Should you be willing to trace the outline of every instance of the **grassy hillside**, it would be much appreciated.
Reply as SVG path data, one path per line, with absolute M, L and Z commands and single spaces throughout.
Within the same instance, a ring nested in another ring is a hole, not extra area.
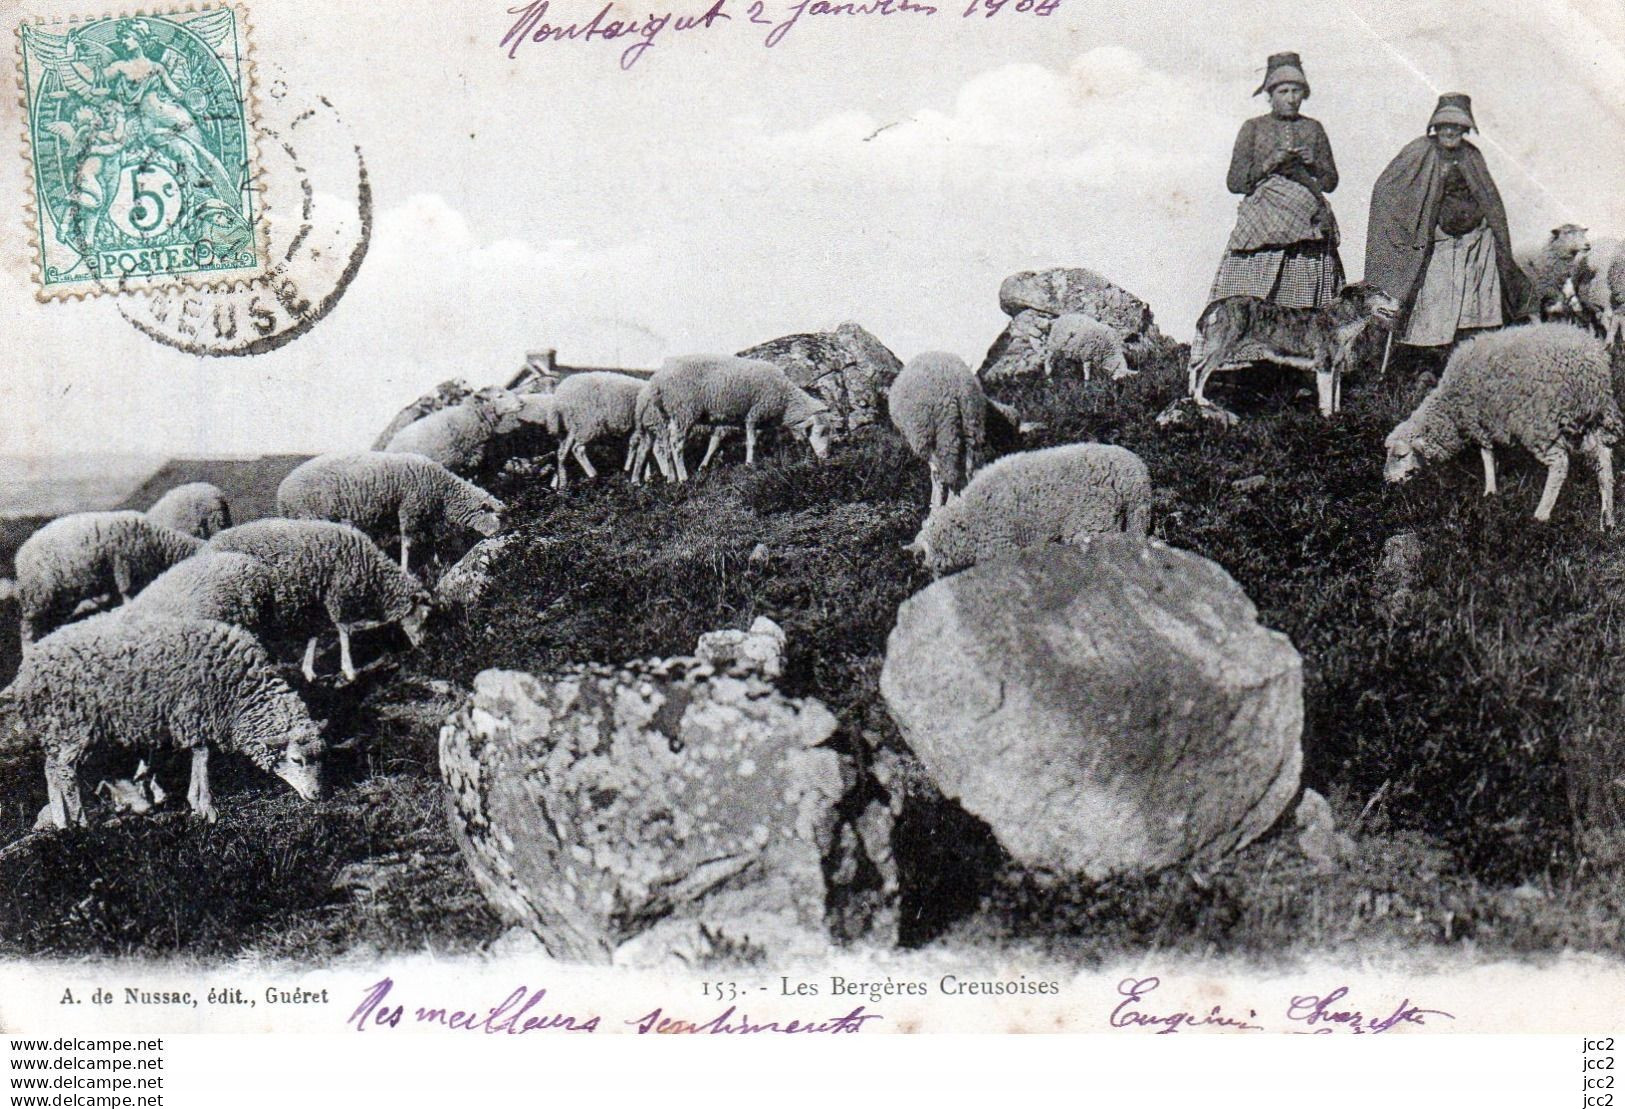
M 1619 542 L 1596 531 L 1596 483 L 1577 464 L 1550 526 L 1530 520 L 1544 470 L 1507 451 L 1500 499 L 1480 499 L 1477 457 L 1468 454 L 1397 489 L 1381 482 L 1382 439 L 1415 400 L 1411 382 L 1354 383 L 1338 421 L 1321 421 L 1291 375 L 1213 390 L 1246 416 L 1240 427 L 1157 428 L 1153 416 L 1184 389 L 1178 353 L 1127 382 L 1032 382 L 998 394 L 1046 425 L 1034 445 L 1082 439 L 1118 442 L 1142 454 L 1160 490 L 1155 532 L 1224 565 L 1257 603 L 1262 621 L 1289 634 L 1305 658 L 1305 783 L 1327 794 L 1358 855 L 1333 875 L 1315 873 L 1282 827 L 1214 874 L 1170 873 L 1100 886 L 1039 884 L 1012 867 L 981 824 L 921 789 L 898 829 L 907 942 L 994 945 L 1019 940 L 1086 963 L 1144 947 L 1271 957 L 1357 944 L 1470 946 L 1504 953 L 1574 948 L 1625 953 L 1619 873 L 1602 830 L 1617 824 L 1625 682 L 1617 596 L 1625 565 Z M 822 698 L 842 721 L 835 742 L 867 762 L 891 765 L 901 745 L 876 689 L 896 605 L 928 582 L 901 549 L 917 529 L 929 491 L 925 470 L 887 429 L 869 429 L 819 465 L 786 446 L 747 471 L 734 443 L 723 468 L 686 487 L 628 487 L 609 451 L 602 478 L 559 495 L 530 482 L 499 481 L 521 539 L 498 566 L 500 583 L 465 622 L 444 621 L 425 648 L 349 691 L 311 690 L 312 704 L 352 746 L 334 753 L 338 791 L 319 805 L 302 805 L 278 784 L 243 770 L 216 790 L 223 821 L 209 829 L 177 815 L 37 837 L 0 861 L 0 930 L 7 952 L 337 953 L 357 949 L 470 950 L 499 932 L 454 852 L 439 804 L 434 735 L 459 686 L 487 665 L 539 670 L 566 662 L 687 653 L 701 632 L 771 615 L 789 634 L 788 691 Z M 1404 529 L 1420 533 L 1427 554 L 1411 604 L 1388 615 L 1372 581 L 1385 539 Z M 33 768 L 8 774 L 0 798 L 0 838 L 19 836 L 44 798 Z

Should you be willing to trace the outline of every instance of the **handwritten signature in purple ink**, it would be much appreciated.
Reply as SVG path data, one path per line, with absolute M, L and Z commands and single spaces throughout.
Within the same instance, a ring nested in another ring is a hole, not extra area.
M 731 1006 L 710 1020 L 699 1022 L 665 1016 L 659 1007 L 625 1024 L 636 1027 L 638 1034 L 708 1034 L 712 1035 L 777 1033 L 782 1034 L 850 1034 L 862 1031 L 865 1022 L 885 1020 L 881 1014 L 866 1012 L 862 1004 L 843 1016 L 811 1021 L 800 1020 L 751 1022 L 747 1014 L 735 1018 L 736 1006 Z
M 1455 1020 L 1452 1013 L 1412 1005 L 1409 998 L 1405 998 L 1385 1016 L 1369 1017 L 1359 1009 L 1337 1007 L 1350 992 L 1348 987 L 1340 986 L 1325 995 L 1310 994 L 1295 996 L 1288 1007 L 1287 1018 L 1310 1027 L 1313 1034 L 1330 1034 L 1339 1030 L 1356 1034 L 1380 1034 L 1402 1024 L 1425 1026 L 1429 1017 Z
M 512 1035 L 541 1031 L 596 1032 L 600 1021 L 597 1015 L 584 1016 L 544 1011 L 532 1013 L 547 995 L 546 989 L 532 989 L 522 986 L 515 989 L 500 1003 L 485 1009 L 453 1009 L 443 1006 L 421 1006 L 411 1010 L 417 1023 L 459 1030 Z M 396 1028 L 404 1020 L 409 1010 L 402 1004 L 386 1004 L 395 983 L 386 977 L 371 986 L 363 1000 L 346 1021 L 360 1033 L 371 1027 Z
M 716 23 L 733 19 L 724 10 L 726 0 L 715 0 L 705 14 L 677 17 L 671 12 L 650 15 L 644 19 L 609 19 L 614 3 L 608 3 L 586 23 L 553 24 L 544 21 L 550 7 L 550 0 L 532 0 L 526 5 L 507 9 L 508 13 L 519 17 L 501 39 L 499 46 L 508 46 L 508 57 L 514 58 L 522 42 L 618 40 L 635 36 L 641 40 L 626 46 L 620 57 L 620 68 L 629 70 L 669 27 L 674 33 L 698 28 L 709 29 Z
M 1155 1028 L 1158 1035 L 1176 1033 L 1187 1028 L 1206 1027 L 1225 1027 L 1243 1031 L 1263 1031 L 1263 1026 L 1251 1022 L 1258 1014 L 1250 1008 L 1245 1019 L 1224 1014 L 1220 1005 L 1214 1005 L 1205 1013 L 1179 1011 L 1163 1014 L 1153 1013 L 1141 1007 L 1146 997 L 1161 985 L 1160 977 L 1150 976 L 1143 978 L 1127 978 L 1118 983 L 1117 992 L 1122 999 L 1113 1010 L 1109 1022 L 1112 1027 Z

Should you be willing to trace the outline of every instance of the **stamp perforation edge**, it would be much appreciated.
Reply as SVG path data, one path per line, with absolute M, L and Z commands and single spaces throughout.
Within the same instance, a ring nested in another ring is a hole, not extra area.
M 243 5 L 230 2 L 194 3 L 106 11 L 98 15 L 33 16 L 20 19 L 14 31 L 15 70 L 21 131 L 18 150 L 23 160 L 26 180 L 23 209 L 29 234 L 22 239 L 36 300 L 42 303 L 162 291 L 179 287 L 216 293 L 251 288 L 263 284 L 271 267 L 268 213 L 262 169 L 259 80 L 251 17 Z M 89 281 L 81 285 L 49 287 L 43 269 L 44 245 L 38 236 L 41 230 L 24 35 L 24 27 L 74 27 L 115 19 L 156 18 L 231 9 L 239 29 L 246 151 L 249 162 L 248 192 L 253 196 L 253 217 L 250 224 L 253 246 L 260 261 L 259 272 L 221 279 L 206 271 Z

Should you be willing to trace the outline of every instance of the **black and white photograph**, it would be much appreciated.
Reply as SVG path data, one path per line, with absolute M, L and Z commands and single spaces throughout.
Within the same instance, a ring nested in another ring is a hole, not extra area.
M 1169 0 L 573 0 L 368 4 L 262 0 L 97 8 L 95 0 L 1 2 L 10 73 L 0 111 L 0 723 L 0 1020 L 7 1035 L 169 1032 L 738 1034 L 1056 1031 L 1108 1035 L 1611 1033 L 1625 1004 L 1625 535 L 1616 522 L 1613 454 L 1625 436 L 1625 9 L 1611 0 L 1194 4 Z

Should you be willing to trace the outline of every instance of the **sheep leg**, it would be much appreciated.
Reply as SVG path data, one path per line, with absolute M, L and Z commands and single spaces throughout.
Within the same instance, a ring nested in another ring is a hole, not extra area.
M 335 622 L 337 628 L 340 646 L 340 657 L 341 671 L 346 681 L 353 682 L 357 676 L 351 657 L 349 626 L 341 622 Z
M 940 469 L 934 458 L 928 461 L 931 482 L 931 506 L 933 510 L 945 501 L 944 486 L 940 474 Z
M 315 666 L 315 661 L 318 643 L 318 637 L 312 636 L 308 641 L 302 664 L 302 674 L 307 682 L 312 682 L 316 679 Z
M 1322 370 L 1318 369 L 1315 371 L 1319 411 L 1323 417 L 1329 418 L 1336 412 L 1336 391 L 1335 370 Z
M 54 759 L 48 757 L 45 763 L 45 774 L 48 796 L 47 809 L 50 821 L 56 828 L 62 829 L 68 826 L 69 818 L 70 792 L 73 798 L 71 805 L 76 812 L 80 810 L 77 791 L 76 772 L 70 767 L 65 767 Z M 74 823 L 82 823 L 82 814 Z
M 1485 480 L 1484 496 L 1492 496 L 1497 494 L 1497 489 L 1494 454 L 1492 448 L 1487 446 L 1482 446 L 1480 450 Z
M 401 567 L 403 572 L 409 572 L 409 554 L 411 542 L 409 536 L 403 531 L 400 536 L 401 554 Z
M 113 562 L 113 571 L 116 588 L 122 603 L 128 603 L 132 593 L 132 578 L 127 560 L 119 555 L 115 555 Z
M 597 473 L 588 456 L 584 443 L 578 439 L 573 442 L 572 452 L 589 480 L 596 478 Z
M 1612 447 L 1596 436 L 1592 436 L 1589 445 L 1595 461 L 1599 490 L 1602 531 L 1614 528 L 1614 491 Z
M 1549 520 L 1567 473 L 1569 463 L 1568 452 L 1560 445 L 1554 445 L 1540 454 L 1540 460 L 1549 468 L 1542 496 L 1535 511 L 1535 519 L 1542 522 Z
M 689 479 L 685 457 L 688 428 L 680 427 L 676 420 L 671 420 L 668 425 L 669 448 L 671 453 L 671 460 L 677 481 L 686 483 Z
M 714 456 L 724 437 L 724 431 L 720 428 L 713 428 L 707 447 L 695 472 L 704 471 Z
M 756 427 L 753 420 L 747 420 L 745 425 L 746 447 L 746 466 L 754 465 L 754 448 L 756 440 Z
M 563 490 L 567 485 L 567 470 L 566 463 L 575 445 L 574 434 L 567 433 L 560 439 L 557 449 L 556 470 L 552 484 L 555 490 Z
M 192 747 L 191 776 L 188 793 L 188 801 L 194 814 L 202 817 L 212 824 L 217 821 L 218 816 L 212 805 L 212 799 L 208 779 L 208 746 Z

